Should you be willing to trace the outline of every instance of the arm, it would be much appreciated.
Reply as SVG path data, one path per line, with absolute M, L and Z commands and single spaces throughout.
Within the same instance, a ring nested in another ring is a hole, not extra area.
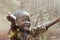
M 9 11 L 7 18 L 7 20 L 11 22 L 11 30 L 16 30 L 17 28 L 16 24 L 15 23 L 16 17 L 10 12 Z
M 60 18 L 59 16 L 58 18 L 56 18 L 51 21 L 49 21 L 41 25 L 41 26 L 45 26 L 46 28 L 47 29 L 53 25 L 59 22 Z
M 16 40 L 17 36 L 17 30 L 18 26 L 16 26 L 15 22 L 16 18 L 13 14 L 9 12 L 7 18 L 8 21 L 11 22 L 11 27 L 9 31 L 9 36 L 8 37 L 12 40 Z
M 33 37 L 39 36 L 38 35 L 43 33 L 47 31 L 48 28 L 60 21 L 60 17 L 57 18 L 51 21 L 49 21 L 43 24 L 38 27 L 35 28 L 33 32 L 34 32 Z

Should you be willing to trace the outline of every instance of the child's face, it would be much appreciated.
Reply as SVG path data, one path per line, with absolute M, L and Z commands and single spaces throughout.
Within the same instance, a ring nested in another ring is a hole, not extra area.
M 29 29 L 30 25 L 30 20 L 28 16 L 23 16 L 19 17 L 19 19 L 15 22 L 18 24 L 19 28 L 26 27 L 28 27 Z

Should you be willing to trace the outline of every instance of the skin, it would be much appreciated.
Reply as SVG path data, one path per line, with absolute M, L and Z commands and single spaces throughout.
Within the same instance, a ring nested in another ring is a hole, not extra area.
M 46 32 L 48 30 L 48 28 L 57 23 L 60 22 L 60 17 L 55 18 L 55 19 L 52 20 L 43 24 L 41 26 L 45 26 L 46 27 Z M 23 21 L 25 18 L 24 16 L 21 20 L 18 21 L 20 23 L 18 23 L 20 25 L 20 27 L 23 27 L 25 31 L 25 30 L 31 32 L 31 30 L 29 30 L 28 26 L 26 26 L 24 25 L 24 21 Z M 38 36 L 38 34 L 31 35 L 34 37 Z M 38 30 L 38 28 L 35 29 L 35 30 Z M 27 17 L 26 17 L 27 18 Z M 44 33 L 44 32 L 43 32 Z
M 49 29 L 48 28 L 57 23 L 60 22 L 60 17 L 58 17 L 52 20 L 42 24 L 41 26 L 45 26 L 46 27 L 46 31 L 45 32 Z M 35 37 L 39 35 L 40 34 L 34 34 L 33 37 Z M 38 30 L 38 28 L 34 29 L 37 30 Z M 43 33 L 44 33 L 44 32 L 43 31 Z
M 26 27 L 28 27 L 27 23 L 28 24 L 30 24 L 30 20 L 28 16 L 23 16 L 19 17 L 19 19 L 15 22 L 18 24 L 19 28 Z
M 16 29 L 12 28 L 12 26 L 13 28 L 15 24 L 16 25 L 17 24 L 19 29 L 23 29 L 25 31 L 29 31 L 29 29 L 28 29 L 30 26 L 30 21 L 29 16 L 24 16 L 18 17 L 20 18 L 16 20 L 16 24 L 15 23 L 14 19 L 13 19 L 9 16 L 7 16 L 7 18 L 11 23 L 11 28 L 10 31 L 11 29 L 14 33 Z M 13 37 L 15 38 L 11 39 L 11 40 L 15 39 L 13 40 L 16 40 L 17 37 Z M 10 21 L 10 19 L 11 19 L 11 20 Z M 28 24 L 28 25 L 27 26 L 27 24 Z
M 31 30 L 29 30 L 30 26 L 29 25 L 29 28 L 27 24 L 31 24 L 30 23 L 30 20 L 27 19 L 31 19 L 28 17 L 30 16 L 21 16 L 16 22 L 19 28 L 21 28 L 25 31 L 27 31 L 31 32 Z M 48 28 L 57 23 L 60 22 L 60 17 L 58 17 L 54 19 L 43 24 L 40 26 L 45 26 L 46 28 L 46 32 Z M 15 20 L 11 18 L 6 18 L 8 19 L 12 19 L 8 21 L 12 22 L 11 23 L 11 24 L 15 24 L 14 20 L 15 22 Z M 34 37 L 38 36 L 38 34 L 33 34 L 35 35 L 31 35 Z M 27 39 L 29 39 L 29 35 L 30 35 L 29 33 Z M 25 23 L 27 20 L 29 23 Z M 39 28 L 34 29 L 37 30 Z M 44 33 L 44 32 L 43 31 L 43 33 Z

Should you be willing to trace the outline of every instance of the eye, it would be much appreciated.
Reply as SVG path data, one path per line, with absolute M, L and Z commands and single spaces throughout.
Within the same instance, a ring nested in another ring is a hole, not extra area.
M 23 21 L 30 21 L 28 18 L 24 18 Z

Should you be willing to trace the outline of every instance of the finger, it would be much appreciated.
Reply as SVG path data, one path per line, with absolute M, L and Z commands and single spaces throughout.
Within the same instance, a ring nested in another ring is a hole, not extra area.
M 9 17 L 11 15 L 13 14 L 10 12 L 8 12 Z
M 6 17 L 11 17 L 9 16 L 13 13 L 9 12 L 8 13 Z

